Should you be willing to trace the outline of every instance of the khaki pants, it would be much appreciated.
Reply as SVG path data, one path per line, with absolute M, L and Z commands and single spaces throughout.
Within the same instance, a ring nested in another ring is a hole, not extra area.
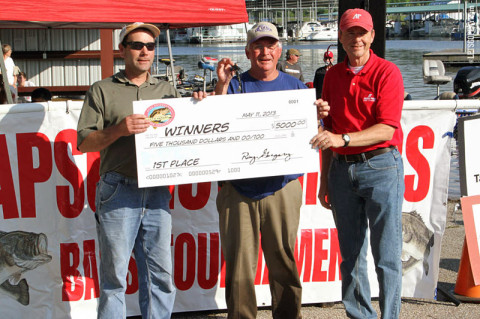
M 257 268 L 260 234 L 261 232 L 261 243 L 269 273 L 270 290 L 272 297 L 272 306 L 273 318 L 297 319 L 301 317 L 301 296 L 302 290 L 294 256 L 295 242 L 298 229 L 300 210 L 302 202 L 302 189 L 299 181 L 295 180 L 288 183 L 284 188 L 269 196 L 260 200 L 252 200 L 238 193 L 230 183 L 226 183 L 219 192 L 217 199 L 217 207 L 219 214 L 219 224 L 222 248 L 226 264 L 226 299 L 228 310 L 228 318 L 255 318 L 257 313 L 257 306 L 254 283 Z

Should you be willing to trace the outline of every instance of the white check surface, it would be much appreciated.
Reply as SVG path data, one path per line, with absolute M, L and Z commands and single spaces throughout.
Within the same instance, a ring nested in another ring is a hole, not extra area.
M 214 96 L 210 96 L 202 101 L 196 101 L 192 98 L 186 98 L 140 101 L 133 102 L 134 113 L 147 114 L 152 120 L 152 126 L 144 133 L 135 135 L 139 187 L 145 187 L 238 179 L 319 171 L 319 154 L 317 149 L 312 149 L 309 141 L 317 132 L 317 121 L 314 89 L 296 90 Z

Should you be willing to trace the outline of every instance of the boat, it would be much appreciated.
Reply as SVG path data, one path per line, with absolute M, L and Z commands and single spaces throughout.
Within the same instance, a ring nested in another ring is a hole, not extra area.
M 191 28 L 187 29 L 189 39 L 189 43 L 193 43 L 197 44 L 202 43 L 202 28 L 200 27 L 193 27 L 195 28 Z
M 176 29 L 173 33 L 172 39 L 172 43 L 201 43 L 202 33 L 202 28 L 198 27 L 193 27 L 195 28 L 186 28 Z
M 171 38 L 171 42 L 174 43 L 189 43 L 189 38 L 187 30 L 188 29 L 182 28 L 174 31 Z
M 307 41 L 334 41 L 338 40 L 338 30 L 337 26 L 332 24 L 333 25 L 321 25 L 321 29 L 317 31 L 315 31 L 309 34 L 305 39 Z
M 463 40 L 468 39 L 473 45 L 473 41 L 480 39 L 480 24 L 478 20 L 478 15 L 479 15 L 477 6 L 473 7 L 468 7 L 468 1 L 464 1 L 463 18 L 459 21 L 458 26 L 454 28 L 450 34 L 451 40 Z
M 318 21 L 309 21 L 309 22 L 302 23 L 304 24 L 297 30 L 296 34 L 296 38 L 299 40 L 304 40 L 312 34 L 322 31 L 323 27 L 323 25 Z
M 480 40 L 480 29 L 476 24 L 475 26 L 469 29 L 467 29 L 467 33 L 466 38 L 471 41 Z M 452 40 L 460 40 L 460 41 L 464 40 L 464 34 L 463 27 L 459 28 L 454 28 L 450 34 L 451 41 Z
M 198 40 L 200 44 L 204 42 L 208 43 L 227 42 L 245 42 L 247 38 L 247 32 L 253 25 L 246 23 L 239 24 L 227 25 L 219 26 L 215 26 L 203 27 L 201 30 L 201 34 Z
M 428 29 L 424 27 L 419 28 L 411 31 L 411 36 L 415 38 L 418 37 L 424 37 L 428 36 L 429 37 L 449 37 L 450 33 L 450 29 L 440 26 L 435 26 L 429 29 Z
M 432 37 L 449 37 L 454 27 L 454 23 L 451 21 L 445 21 L 445 20 L 439 23 L 434 23 L 431 21 L 426 21 L 424 26 L 420 28 L 415 29 L 411 31 L 411 37 L 423 37 L 427 36 Z

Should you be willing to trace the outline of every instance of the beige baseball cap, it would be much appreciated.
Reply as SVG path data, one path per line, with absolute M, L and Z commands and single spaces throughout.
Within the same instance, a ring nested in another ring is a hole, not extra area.
M 155 26 L 151 24 L 148 24 L 140 22 L 135 22 L 135 23 L 128 25 L 124 26 L 121 31 L 120 34 L 119 39 L 120 43 L 122 43 L 125 37 L 131 32 L 137 29 L 141 28 L 149 30 L 154 36 L 154 38 L 158 37 L 160 33 L 160 30 Z
M 290 48 L 292 49 L 288 49 L 286 55 L 288 56 L 292 55 L 301 56 L 301 54 L 299 50 L 294 48 Z
M 247 32 L 247 45 L 259 39 L 264 37 L 268 37 L 272 38 L 276 40 L 279 40 L 278 32 L 276 26 L 268 22 L 260 22 L 256 24 Z

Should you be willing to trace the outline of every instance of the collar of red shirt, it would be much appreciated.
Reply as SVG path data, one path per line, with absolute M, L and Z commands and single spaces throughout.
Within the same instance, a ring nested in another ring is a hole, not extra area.
M 370 55 L 370 56 L 367 62 L 364 66 L 364 68 L 356 75 L 360 75 L 366 73 L 375 63 L 379 57 L 374 53 L 372 49 L 369 49 Z M 346 71 L 347 72 L 354 74 L 353 73 L 351 70 L 348 65 L 348 56 L 346 56 L 343 63 Z

